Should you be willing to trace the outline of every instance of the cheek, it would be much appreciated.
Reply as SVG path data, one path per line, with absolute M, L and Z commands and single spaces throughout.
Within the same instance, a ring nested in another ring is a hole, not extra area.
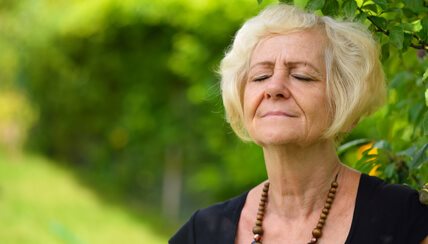
M 247 86 L 247 87 L 244 88 L 243 99 L 243 105 L 244 117 L 246 118 L 253 117 L 255 113 L 256 107 L 255 105 L 256 101 L 256 96 L 255 89 L 251 89 L 253 88 Z
M 312 123 L 315 123 L 322 127 L 328 126 L 331 120 L 330 115 L 328 102 L 326 96 L 323 94 L 312 95 L 313 100 L 310 105 L 309 103 L 307 107 L 310 107 L 309 111 L 308 118 Z

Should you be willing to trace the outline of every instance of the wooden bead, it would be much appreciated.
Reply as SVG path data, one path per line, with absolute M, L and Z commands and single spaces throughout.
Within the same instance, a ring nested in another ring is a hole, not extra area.
M 325 223 L 325 219 L 319 219 L 318 223 L 322 224 L 323 226 Z
M 330 209 L 331 207 L 331 203 L 325 203 L 324 208 Z
M 260 226 L 254 226 L 253 229 L 253 233 L 256 234 L 262 235 L 263 233 L 263 228 Z
M 313 237 L 316 238 L 320 238 L 322 234 L 321 229 L 315 228 L 312 232 Z
M 335 193 L 334 194 L 336 193 L 336 188 L 332 188 L 328 191 L 331 193 Z
M 322 229 L 324 225 L 320 223 L 318 223 L 316 227 L 317 228 L 321 229 L 321 227 Z
M 331 187 L 333 188 L 337 188 L 338 187 L 338 183 L 335 181 L 331 183 Z
M 334 193 L 328 193 L 328 198 L 330 198 L 334 199 L 335 195 Z
M 258 212 L 256 219 L 260 221 L 264 220 L 263 219 L 263 214 L 259 213 Z
M 321 219 L 326 219 L 327 218 L 327 214 L 323 213 L 321 213 L 320 218 Z
M 329 209 L 323 208 L 322 213 L 327 214 L 329 213 Z
M 333 198 L 329 198 L 331 197 L 327 198 L 326 203 L 332 204 L 331 203 L 333 202 Z
M 262 226 L 262 221 L 258 220 L 257 219 L 255 225 L 258 226 Z

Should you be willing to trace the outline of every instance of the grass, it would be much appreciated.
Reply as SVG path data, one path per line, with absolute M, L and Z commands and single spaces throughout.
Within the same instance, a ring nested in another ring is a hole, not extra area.
M 34 157 L 23 157 L 19 160 L 10 161 L 0 156 L 0 242 L 10 244 L 35 244 L 40 243 L 44 244 L 55 243 L 75 244 L 120 243 L 126 244 L 141 243 L 162 244 L 167 243 L 166 238 L 158 235 L 153 232 L 148 224 L 125 209 L 115 205 L 107 203 L 98 198 L 94 192 L 79 183 L 72 173 L 42 158 Z

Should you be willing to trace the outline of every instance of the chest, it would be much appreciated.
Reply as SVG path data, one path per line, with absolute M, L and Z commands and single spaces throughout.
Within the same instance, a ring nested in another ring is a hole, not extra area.
M 307 219 L 297 219 L 290 221 L 279 218 L 271 218 L 263 221 L 264 231 L 262 242 L 263 244 L 290 243 L 295 244 L 304 243 L 308 243 L 312 237 L 312 231 L 315 227 L 318 221 L 318 216 L 316 215 Z M 350 232 L 353 218 L 353 214 L 355 206 L 352 203 L 347 206 L 343 205 L 330 213 L 322 231 L 323 234 L 317 243 L 319 244 L 328 243 L 345 243 Z M 253 240 L 253 235 L 252 231 L 255 221 L 255 215 L 248 209 L 244 208 L 241 214 L 241 217 L 238 223 L 237 234 L 235 240 L 235 244 L 250 244 Z

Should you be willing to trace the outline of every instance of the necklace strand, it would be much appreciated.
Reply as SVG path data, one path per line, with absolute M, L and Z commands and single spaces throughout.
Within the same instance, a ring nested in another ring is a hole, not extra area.
M 318 242 L 322 235 L 322 230 L 325 224 L 337 191 L 338 186 L 337 179 L 339 174 L 336 174 L 335 178 L 331 184 L 324 207 L 321 212 L 320 217 L 316 226 L 312 232 L 312 237 L 308 244 L 314 244 Z M 260 199 L 258 210 L 255 224 L 253 228 L 254 239 L 251 244 L 262 244 L 261 240 L 264 232 L 262 224 L 265 212 L 267 202 L 268 198 L 269 182 L 265 182 Z

